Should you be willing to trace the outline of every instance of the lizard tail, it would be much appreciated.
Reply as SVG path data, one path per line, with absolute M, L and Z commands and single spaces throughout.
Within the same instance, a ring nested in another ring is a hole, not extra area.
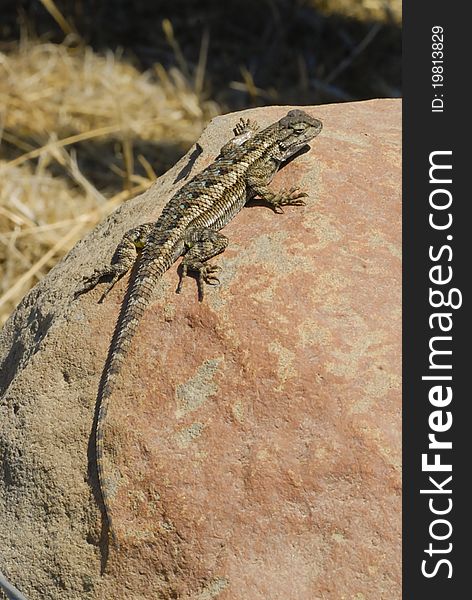
M 158 280 L 170 265 L 163 261 L 155 261 L 154 264 L 140 264 L 126 295 L 109 350 L 98 393 L 95 427 L 95 449 L 97 473 L 104 514 L 107 523 L 108 533 L 114 545 L 119 547 L 110 509 L 110 487 L 107 480 L 104 467 L 104 438 L 106 419 L 109 403 L 117 376 L 120 372 L 141 317 L 152 298 L 152 291 Z
M 104 513 L 108 528 L 108 533 L 114 545 L 118 546 L 117 539 L 112 519 L 110 507 L 110 485 L 105 474 L 104 461 L 104 440 L 106 419 L 110 400 L 117 377 L 120 371 L 132 339 L 136 331 L 139 319 L 146 305 L 126 305 L 123 315 L 118 321 L 113 341 L 110 346 L 108 358 L 104 371 L 97 401 L 98 407 L 95 429 L 95 449 L 98 480 L 103 506 Z

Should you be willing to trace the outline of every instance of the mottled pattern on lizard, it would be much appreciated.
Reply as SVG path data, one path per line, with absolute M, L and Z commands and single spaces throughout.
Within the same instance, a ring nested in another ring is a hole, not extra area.
M 117 281 L 127 273 L 134 264 L 138 253 L 138 263 L 112 341 L 97 401 L 98 408 L 95 432 L 95 443 L 98 478 L 104 513 L 112 540 L 117 543 L 110 507 L 109 494 L 103 466 L 105 418 L 114 383 L 144 311 L 152 299 L 153 289 L 162 275 L 183 254 L 181 277 L 177 291 L 181 289 L 187 270 L 198 273 L 199 298 L 203 298 L 204 284 L 218 284 L 216 273 L 219 268 L 206 262 L 226 249 L 229 240 L 219 232 L 243 207 L 248 200 L 257 196 L 270 205 L 275 212 L 283 212 L 284 205 L 304 205 L 307 194 L 296 188 L 274 192 L 268 186 L 281 164 L 295 154 L 321 131 L 323 123 L 300 110 L 292 110 L 283 118 L 261 131 L 253 121 L 241 119 L 234 129 L 235 137 L 224 145 L 215 161 L 182 187 L 169 201 L 156 222 L 143 224 L 127 232 L 115 252 L 111 264 L 99 270 L 86 280 L 80 294 L 94 287 L 105 277 L 110 278 L 100 300 L 104 299 Z

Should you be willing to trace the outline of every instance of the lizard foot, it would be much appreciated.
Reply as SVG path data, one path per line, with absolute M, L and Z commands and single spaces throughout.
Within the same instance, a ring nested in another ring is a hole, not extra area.
M 276 213 L 281 214 L 284 212 L 282 206 L 303 206 L 307 203 L 302 199 L 309 195 L 296 187 L 293 187 L 288 190 L 281 190 L 271 198 L 264 198 L 270 205 Z
M 259 130 L 259 125 L 253 120 L 240 118 L 240 121 L 236 125 L 233 130 L 235 136 L 238 136 L 248 132 L 249 131 L 255 132 Z
M 183 281 L 189 270 L 198 273 L 198 282 L 199 300 L 202 300 L 204 296 L 204 290 L 205 284 L 212 285 L 219 285 L 221 280 L 214 274 L 221 270 L 220 266 L 200 263 L 200 264 L 195 263 L 191 265 L 182 262 L 182 268 L 181 275 L 176 292 L 180 293 L 183 285 Z
M 204 264 L 198 271 L 198 282 L 199 300 L 202 301 L 204 297 L 205 284 L 212 285 L 220 285 L 220 279 L 214 274 L 222 269 L 216 265 Z
M 88 277 L 84 277 L 82 280 L 82 287 L 74 293 L 74 298 L 78 298 L 81 295 L 89 291 L 95 287 L 98 283 L 102 277 L 103 277 L 107 274 L 101 271 L 95 270 L 93 274 Z
M 111 290 L 119 279 L 127 272 L 127 270 L 115 268 L 116 269 L 111 268 L 106 270 L 95 270 L 92 275 L 83 279 L 83 287 L 78 290 L 74 295 L 74 299 L 85 293 L 95 288 L 102 279 L 107 277 L 111 277 L 111 279 L 108 283 L 98 302 L 102 303 L 107 295 Z

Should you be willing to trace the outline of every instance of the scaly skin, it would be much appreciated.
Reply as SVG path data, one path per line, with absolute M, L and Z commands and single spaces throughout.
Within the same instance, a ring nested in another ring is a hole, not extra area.
M 104 276 L 111 279 L 101 297 L 101 302 L 113 286 L 133 265 L 139 252 L 137 269 L 115 330 L 97 399 L 98 407 L 95 432 L 97 470 L 105 517 L 112 540 L 118 544 L 111 516 L 110 505 L 103 464 L 104 444 L 104 428 L 107 410 L 116 377 L 121 368 L 140 319 L 151 300 L 153 289 L 163 274 L 183 254 L 182 274 L 177 292 L 181 289 L 183 279 L 189 270 L 198 273 L 199 298 L 203 297 L 204 283 L 212 284 L 219 283 L 216 275 L 217 267 L 205 261 L 224 251 L 229 241 L 219 231 L 242 209 L 247 200 L 257 196 L 269 204 L 275 212 L 283 212 L 282 207 L 288 205 L 304 205 L 307 194 L 296 188 L 274 192 L 267 187 L 282 162 L 294 155 L 322 130 L 321 122 L 300 110 L 292 110 L 285 117 L 260 132 L 255 122 L 241 120 L 234 129 L 235 137 L 224 146 L 216 160 L 182 187 L 171 199 L 156 222 L 142 225 L 127 232 L 119 245 L 109 266 L 96 272 L 86 280 L 80 294 L 96 286 Z

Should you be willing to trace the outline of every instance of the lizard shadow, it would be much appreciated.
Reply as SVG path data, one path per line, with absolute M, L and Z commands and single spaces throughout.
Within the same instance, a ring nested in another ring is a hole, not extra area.
M 53 322 L 53 315 L 49 313 L 43 314 L 42 310 L 38 307 L 33 307 L 26 318 L 25 326 L 16 328 L 14 335 L 9 351 L 0 365 L 0 396 L 3 396 L 21 368 L 25 365 L 30 358 L 40 350 L 41 344 Z M 35 293 L 31 293 L 21 301 L 19 306 L 31 300 Z
M 189 155 L 187 164 L 180 170 L 173 182 L 175 184 L 179 182 L 183 179 L 188 178 L 194 166 L 197 159 L 203 152 L 203 150 L 199 143 L 197 142 L 193 151 Z
M 281 163 L 279 170 L 283 169 L 284 168 L 294 160 L 299 157 L 305 154 L 311 150 L 311 146 L 308 144 L 306 144 L 303 146 L 293 154 L 286 160 Z

